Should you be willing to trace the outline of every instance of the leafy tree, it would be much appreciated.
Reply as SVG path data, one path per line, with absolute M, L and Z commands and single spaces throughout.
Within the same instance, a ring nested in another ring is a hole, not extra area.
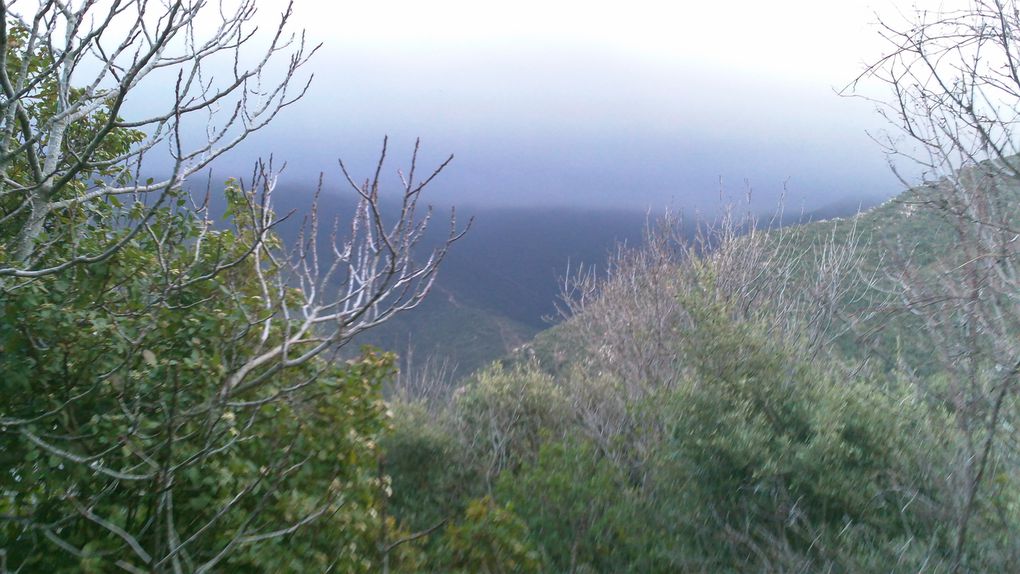
M 219 563 L 286 569 L 322 569 L 342 556 L 346 564 L 371 564 L 376 446 L 386 421 L 379 386 L 393 371 L 391 356 L 369 354 L 349 365 L 313 360 L 275 376 L 255 393 L 232 397 L 222 395 L 224 374 L 256 344 L 261 334 L 251 329 L 250 316 L 259 312 L 258 279 L 250 267 L 238 267 L 172 290 L 163 272 L 196 265 L 189 250 L 161 263 L 155 239 L 181 234 L 180 241 L 194 240 L 201 228 L 187 212 L 159 211 L 147 234 L 130 243 L 104 263 L 83 267 L 25 285 L 5 297 L 0 334 L 0 380 L 5 380 L 3 451 L 4 537 L 10 563 L 47 571 L 105 568 L 104 564 L 159 570 L 213 568 Z M 210 269 L 223 254 L 239 258 L 248 248 L 243 227 L 206 234 L 207 256 L 196 263 L 198 274 Z M 235 210 L 245 206 L 236 187 L 232 192 Z M 289 541 L 285 554 L 273 549 L 282 537 Z
M 533 362 L 507 368 L 498 362 L 477 373 L 455 396 L 453 405 L 454 423 L 469 454 L 480 468 L 486 489 L 490 490 L 497 476 L 507 469 L 514 470 L 537 453 L 542 442 L 550 436 L 561 436 L 570 423 L 570 412 L 564 396 L 550 375 L 542 372 Z
M 347 175 L 359 200 L 348 233 L 319 242 L 315 206 L 298 245 L 288 250 L 273 233 L 277 221 L 270 206 L 276 178 L 270 165 L 259 164 L 251 183 L 227 182 L 225 224 L 214 226 L 206 203 L 198 205 L 182 187 L 186 177 L 269 120 L 293 99 L 286 88 L 306 56 L 298 45 L 283 79 L 256 108 L 243 96 L 223 131 L 190 153 L 181 148 L 181 119 L 253 90 L 270 57 L 291 44 L 282 33 L 289 9 L 262 59 L 252 70 L 234 69 L 234 78 L 220 89 L 197 78 L 206 59 L 224 51 L 237 53 L 251 37 L 242 32 L 254 5 L 242 1 L 237 12 L 209 10 L 205 2 L 155 4 L 128 1 L 103 12 L 94 4 L 43 3 L 28 19 L 1 5 L 0 84 L 6 97 L 0 116 L 2 185 L 0 192 L 0 456 L 0 556 L 6 569 L 37 571 L 207 572 L 221 569 L 263 571 L 375 571 L 378 564 L 379 501 L 386 496 L 385 479 L 377 473 L 378 444 L 388 422 L 379 387 L 394 371 L 392 356 L 369 351 L 348 362 L 338 361 L 338 350 L 357 334 L 420 302 L 457 231 L 454 224 L 448 241 L 419 261 L 412 252 L 429 221 L 415 209 L 421 192 L 445 165 L 421 181 L 415 175 L 417 148 L 400 197 L 400 216 L 383 221 L 379 183 L 386 143 L 374 178 L 358 185 Z M 164 68 L 180 72 L 168 114 L 127 121 L 119 116 L 123 102 L 147 74 Z M 161 142 L 171 144 L 174 166 L 171 177 L 159 182 L 136 180 L 141 160 Z M 96 83 L 77 89 L 69 83 L 84 53 L 91 51 L 101 59 Z M 223 20 L 207 43 L 199 42 L 194 22 L 200 17 Z M 127 36 L 114 36 L 125 18 Z M 177 55 L 181 34 L 190 39 Z M 320 242 L 332 255 L 319 257 Z

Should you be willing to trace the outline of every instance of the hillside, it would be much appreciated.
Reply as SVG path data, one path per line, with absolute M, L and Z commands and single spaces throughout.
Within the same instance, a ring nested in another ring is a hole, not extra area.
M 492 361 L 508 354 L 559 319 L 556 307 L 564 276 L 570 268 L 582 265 L 602 266 L 617 242 L 638 242 L 649 216 L 642 212 L 623 210 L 517 208 L 513 209 L 480 209 L 468 234 L 451 249 L 441 268 L 433 291 L 418 308 L 398 316 L 369 333 L 355 343 L 369 343 L 423 361 L 428 358 L 447 363 L 453 379 L 466 375 Z M 435 241 L 444 229 L 438 225 L 433 231 Z
M 628 209 L 596 209 L 581 206 L 573 207 L 458 208 L 458 221 L 463 225 L 473 217 L 471 229 L 449 252 L 438 273 L 433 293 L 416 309 L 397 316 L 353 341 L 351 353 L 364 343 L 391 350 L 420 364 L 427 360 L 447 364 L 452 379 L 460 378 L 496 359 L 503 357 L 562 319 L 558 306 L 566 273 L 582 266 L 604 269 L 609 257 L 621 245 L 637 247 L 660 214 Z M 297 238 L 311 199 L 306 188 L 281 188 L 275 194 L 276 213 L 289 216 L 277 229 L 285 244 L 292 244 Z M 852 214 L 875 203 L 874 199 L 854 200 L 843 197 L 810 212 L 790 211 L 783 214 L 781 224 L 788 225 Z M 319 215 L 325 221 L 346 217 L 354 207 L 349 191 L 325 190 L 319 197 Z M 438 206 L 425 239 L 419 249 L 422 253 L 441 242 L 448 231 L 445 208 Z M 396 206 L 382 206 L 392 212 Z
M 804 571 L 916 572 L 923 563 L 948 572 L 956 551 L 948 520 L 976 455 L 995 461 L 995 468 L 1015 469 L 1015 460 L 984 447 L 1016 421 L 1015 400 L 997 420 L 991 394 L 1011 387 L 1005 360 L 1016 357 L 1015 325 L 993 323 L 1011 301 L 992 292 L 1014 293 L 1007 270 L 979 265 L 989 223 L 960 217 L 945 204 L 1014 206 L 1015 189 L 991 179 L 975 190 L 965 173 L 959 186 L 947 180 L 913 189 L 861 213 L 771 228 L 744 220 L 702 227 L 700 242 L 681 229 L 667 227 L 642 246 L 609 257 L 607 273 L 589 282 L 572 318 L 541 332 L 509 357 L 462 380 L 452 395 L 397 400 L 397 433 L 385 447 L 396 462 L 423 451 L 430 457 L 414 464 L 393 463 L 394 483 L 409 493 L 416 484 L 429 484 L 436 497 L 423 501 L 408 495 L 394 499 L 394 513 L 413 528 L 423 528 L 451 511 L 473 513 L 480 497 L 517 515 L 553 571 L 599 571 L 697 572 Z M 968 519 L 975 525 L 973 571 L 996 571 L 1016 557 L 1013 537 L 995 538 L 1017 523 L 1015 475 L 997 472 L 998 484 Z
M 621 245 L 635 247 L 641 244 L 649 225 L 653 225 L 658 215 L 628 210 L 518 208 L 478 210 L 471 230 L 450 252 L 441 270 L 433 293 L 418 309 L 397 317 L 360 340 L 405 355 L 409 352 L 420 362 L 428 357 L 447 363 L 453 380 L 468 374 L 492 361 L 510 354 L 522 345 L 562 320 L 559 305 L 565 275 L 572 269 L 587 265 L 604 271 L 609 256 Z M 835 216 L 846 216 L 875 202 L 840 200 L 810 212 L 784 215 L 783 225 L 801 224 Z M 541 346 L 544 336 L 540 335 L 535 345 Z
M 852 238 L 856 245 L 856 256 L 864 267 L 853 272 L 872 277 L 887 259 L 890 249 L 909 249 L 915 258 L 930 259 L 939 242 L 945 241 L 945 229 L 931 214 L 919 212 L 912 205 L 917 201 L 914 192 L 908 191 L 883 202 L 869 201 L 859 202 L 844 200 L 808 213 L 786 214 L 779 218 L 765 216 L 755 219 L 755 225 L 763 231 L 775 248 L 802 255 L 794 272 L 796 283 L 806 284 L 811 276 L 817 272 L 818 254 L 828 245 L 845 243 Z M 513 356 L 513 362 L 522 362 L 534 357 L 552 373 L 563 373 L 579 350 L 572 341 L 571 324 L 569 320 L 540 332 Z M 869 325 L 866 334 L 847 332 L 840 337 L 838 343 L 849 356 L 863 357 L 870 354 L 869 348 L 881 347 L 884 342 L 893 341 L 912 331 L 899 320 L 879 328 Z M 863 313 L 875 303 L 874 294 L 862 283 L 841 294 L 841 312 L 848 318 Z M 689 229 L 683 235 L 690 237 L 696 230 Z
M 953 252 L 964 231 L 946 213 L 932 207 L 943 201 L 937 187 L 950 184 L 944 181 L 907 190 L 892 198 L 854 214 L 851 201 L 802 216 L 800 222 L 784 217 L 783 225 L 767 230 L 767 241 L 785 252 L 798 254 L 791 284 L 807 293 L 824 266 L 833 265 L 831 251 L 841 246 L 852 245 L 852 266 L 846 268 L 837 298 L 831 300 L 833 319 L 844 326 L 831 342 L 844 359 L 880 366 L 883 370 L 906 369 L 925 375 L 933 375 L 940 367 L 934 362 L 922 318 L 909 310 L 897 295 L 901 273 L 906 270 L 935 284 L 948 270 L 936 265 Z M 569 322 L 541 332 L 514 356 L 517 362 L 536 356 L 552 373 L 563 372 L 578 351 L 572 343 Z M 1013 222 L 1020 221 L 1020 213 L 1008 207 L 1020 200 L 1020 189 L 1015 183 L 995 178 L 995 202 L 1011 212 Z

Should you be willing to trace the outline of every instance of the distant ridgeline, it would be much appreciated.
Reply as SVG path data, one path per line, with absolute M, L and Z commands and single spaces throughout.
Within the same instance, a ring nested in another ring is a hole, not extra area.
M 480 511 L 513 513 L 521 522 L 517 546 L 501 539 L 493 548 L 531 548 L 546 566 L 506 571 L 593 572 L 986 572 L 1013 571 L 1020 558 L 1016 430 L 1018 413 L 1015 391 L 1020 364 L 1016 231 L 1020 226 L 1020 173 L 1002 177 L 1001 165 L 986 163 L 938 181 L 921 185 L 864 212 L 832 210 L 801 225 L 725 220 L 689 243 L 683 233 L 652 234 L 640 248 L 606 257 L 606 275 L 584 284 L 569 316 L 509 354 L 443 389 L 421 376 L 391 396 L 395 430 L 384 446 L 395 493 L 389 509 L 414 532 L 447 519 L 462 520 L 450 533 L 508 532 L 509 516 L 492 517 Z M 459 299 L 447 284 L 421 314 L 436 318 Z M 411 336 L 438 342 L 447 334 L 429 330 L 439 318 L 425 319 Z M 470 350 L 481 321 L 451 327 Z M 960 494 L 969 488 L 977 504 L 960 511 Z M 443 552 L 449 540 L 429 540 L 426 552 Z M 986 460 L 988 473 L 975 469 L 974 460 Z
M 364 343 L 397 352 L 405 362 L 420 365 L 426 361 L 444 363 L 449 377 L 456 380 L 501 357 L 505 357 L 563 318 L 557 308 L 565 275 L 581 266 L 603 267 L 609 254 L 620 245 L 638 246 L 648 226 L 654 224 L 658 215 L 638 210 L 524 207 L 520 208 L 482 208 L 471 211 L 457 210 L 462 223 L 472 216 L 476 219 L 469 233 L 449 251 L 432 292 L 417 309 L 398 316 L 350 343 L 352 351 Z M 293 245 L 306 221 L 312 190 L 279 187 L 272 200 L 277 217 L 284 218 L 276 229 L 285 244 Z M 778 222 L 764 215 L 761 224 L 790 225 L 852 215 L 876 202 L 847 199 L 835 202 L 811 212 L 787 210 Z M 321 229 L 330 229 L 334 217 L 346 218 L 356 205 L 350 191 L 323 190 L 318 199 Z M 423 252 L 443 239 L 448 230 L 446 209 L 437 208 Z M 213 193 L 210 198 L 212 215 L 222 212 L 221 200 Z M 320 241 L 327 241 L 329 233 L 321 233 Z M 200 201 L 201 191 L 192 192 Z
M 506 356 L 544 330 L 562 319 L 557 306 L 566 274 L 580 265 L 603 268 L 607 258 L 620 244 L 636 246 L 641 243 L 647 226 L 654 225 L 657 215 L 631 210 L 548 209 L 550 208 L 479 209 L 472 229 L 450 252 L 440 271 L 435 289 L 419 308 L 396 318 L 370 333 L 360 342 L 395 351 L 419 365 L 426 359 L 448 363 L 451 379 L 464 376 L 493 360 Z M 863 208 L 860 202 L 844 201 L 807 213 L 785 213 L 783 225 L 853 215 Z M 439 236 L 445 229 L 440 225 L 432 230 Z
M 419 364 L 427 359 L 447 363 L 452 377 L 457 378 L 509 353 L 529 340 L 537 333 L 560 319 L 556 305 L 564 276 L 579 265 L 601 265 L 618 242 L 638 243 L 650 218 L 645 212 L 632 211 L 532 208 L 514 209 L 481 209 L 476 212 L 474 225 L 468 234 L 451 249 L 441 269 L 434 289 L 418 309 L 404 314 L 366 335 L 362 342 L 393 350 Z M 446 229 L 439 224 L 432 231 L 438 238 Z
M 850 286 L 834 302 L 839 320 L 846 323 L 843 334 L 833 339 L 834 346 L 842 356 L 852 361 L 866 361 L 887 371 L 898 367 L 910 369 L 922 376 L 931 376 L 938 367 L 932 359 L 922 320 L 903 308 L 902 302 L 891 296 L 889 268 L 910 267 L 922 277 L 933 277 L 940 271 L 932 267 L 961 240 L 950 216 L 943 210 L 946 200 L 945 187 L 960 183 L 995 189 L 985 196 L 995 203 L 994 210 L 1010 211 L 1015 228 L 1020 228 L 1020 186 L 1016 177 L 1002 177 L 1003 169 L 999 162 L 985 161 L 949 182 L 944 179 L 917 186 L 881 203 L 863 203 L 843 202 L 802 215 L 784 215 L 779 225 L 769 231 L 773 241 L 784 242 L 782 249 L 807 255 L 797 269 L 805 284 L 822 271 L 820 267 L 826 264 L 820 256 L 825 244 L 841 245 L 854 236 L 856 264 L 847 272 L 853 274 L 843 283 Z M 561 324 L 539 333 L 513 356 L 517 364 L 537 357 L 545 370 L 555 373 L 562 372 L 570 363 L 575 351 L 570 344 L 569 324 Z M 759 223 L 759 228 L 777 224 L 763 219 Z M 1020 156 L 1015 156 L 1016 165 L 1020 165 Z

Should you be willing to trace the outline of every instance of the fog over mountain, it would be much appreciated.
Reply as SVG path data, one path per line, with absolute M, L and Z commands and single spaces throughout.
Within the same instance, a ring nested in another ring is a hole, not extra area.
M 314 76 L 306 95 L 214 164 L 211 183 L 250 175 L 255 159 L 273 157 L 276 169 L 285 164 L 274 201 L 278 213 L 297 212 L 277 229 L 287 242 L 296 237 L 322 172 L 324 184 L 319 211 L 326 219 L 349 217 L 353 195 L 336 164 L 341 156 L 356 180 L 373 174 L 384 135 L 390 138 L 384 178 L 384 206 L 399 195 L 398 168 L 406 169 L 416 137 L 422 139 L 418 176 L 455 154 L 449 168 L 427 189 L 423 202 L 447 208 L 456 204 L 461 223 L 477 215 L 475 227 L 450 253 L 428 304 L 371 334 L 383 348 L 409 350 L 411 339 L 421 347 L 418 354 L 445 355 L 467 372 L 521 344 L 557 314 L 555 304 L 564 273 L 579 264 L 601 266 L 617 242 L 640 243 L 644 226 L 665 208 L 710 218 L 727 202 L 767 215 L 783 203 L 786 221 L 845 215 L 888 198 L 902 189 L 874 137 L 881 137 L 886 124 L 866 98 L 846 97 L 838 93 L 883 53 L 868 5 L 854 1 L 825 7 L 799 0 L 770 5 L 738 0 L 722 6 L 642 0 L 626 5 L 568 0 L 553 3 L 528 0 L 500 5 L 454 0 L 421 3 L 393 0 L 369 3 L 295 2 L 291 26 L 306 31 L 306 46 L 323 45 L 295 77 L 295 86 Z M 173 77 L 139 89 L 132 110 L 156 109 Z M 269 31 L 286 3 L 268 0 L 258 6 Z M 220 119 L 198 118 L 182 135 L 198 139 Z M 436 242 L 447 227 L 440 211 L 429 236 Z M 853 93 L 868 97 L 878 87 L 865 82 Z M 219 74 L 229 73 L 232 60 L 223 58 Z M 205 178 L 191 178 L 195 187 L 205 187 Z
M 894 186 L 883 156 L 863 130 L 876 125 L 869 105 L 836 96 L 828 86 L 819 86 L 814 94 L 763 80 L 713 75 L 712 70 L 627 69 L 627 62 L 610 59 L 596 63 L 578 57 L 543 62 L 537 54 L 520 61 L 538 63 L 516 88 L 503 71 L 514 64 L 464 60 L 459 74 L 440 69 L 439 77 L 412 77 L 410 93 L 391 83 L 391 78 L 370 75 L 371 70 L 399 69 L 396 57 L 318 81 L 304 101 L 234 157 L 274 151 L 289 161 L 291 181 L 312 181 L 319 171 L 333 172 L 338 154 L 356 169 L 370 170 L 382 133 L 393 136 L 395 161 L 405 157 L 415 136 L 421 135 L 432 163 L 448 152 L 458 156 L 441 183 L 441 200 L 490 205 L 546 204 L 650 207 L 672 202 L 702 207 L 717 200 L 720 177 L 726 190 L 741 195 L 745 179 L 771 203 L 786 182 L 795 205 L 803 201 L 816 208 L 827 197 L 892 192 Z M 345 87 L 343 77 L 358 78 L 356 91 Z
M 566 2 L 550 6 L 534 1 L 482 8 L 456 0 L 446 0 L 423 7 L 400 1 L 361 6 L 297 1 L 292 24 L 307 29 L 308 42 L 324 44 L 299 77 L 316 76 L 306 97 L 284 111 L 277 120 L 216 163 L 214 179 L 247 173 L 254 158 L 272 155 L 289 166 L 282 179 L 291 187 L 311 187 L 323 170 L 330 188 L 341 187 L 335 160 L 342 155 L 355 173 L 370 174 L 383 134 L 391 136 L 391 170 L 405 161 L 416 137 L 423 138 L 423 166 L 435 164 L 451 152 L 457 158 L 430 195 L 432 201 L 470 206 L 562 206 L 711 209 L 718 205 L 720 187 L 727 197 L 743 197 L 748 183 L 757 209 L 772 209 L 785 189 L 787 208 L 813 210 L 837 200 L 886 198 L 900 188 L 872 137 L 885 127 L 869 102 L 836 94 L 860 73 L 867 58 L 882 54 L 870 21 L 869 5 L 853 2 L 823 10 L 802 1 L 764 8 L 748 2 L 725 7 L 664 7 L 652 1 L 624 11 L 607 4 Z M 268 24 L 284 4 L 267 2 L 260 9 Z

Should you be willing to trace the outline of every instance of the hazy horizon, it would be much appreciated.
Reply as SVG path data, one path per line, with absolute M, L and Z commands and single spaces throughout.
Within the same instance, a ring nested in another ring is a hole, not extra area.
M 324 45 L 298 77 L 316 76 L 306 97 L 283 111 L 275 121 L 214 164 L 213 181 L 249 174 L 255 159 L 272 155 L 277 164 L 288 163 L 280 184 L 311 189 L 323 172 L 328 190 L 344 188 L 336 162 L 341 156 L 357 177 L 372 173 L 383 135 L 390 136 L 389 172 L 405 166 L 416 137 L 423 141 L 421 169 L 431 168 L 451 153 L 456 159 L 431 189 L 427 201 L 471 207 L 541 206 L 711 210 L 720 198 L 740 201 L 750 186 L 755 210 L 768 211 L 785 195 L 786 208 L 809 211 L 842 200 L 874 201 L 901 190 L 880 148 L 869 135 L 886 127 L 870 102 L 836 94 L 862 71 L 864 62 L 880 57 L 882 46 L 871 23 L 871 2 L 820 8 L 801 0 L 767 8 L 743 1 L 726 7 L 666 6 L 644 1 L 627 10 L 610 4 L 567 1 L 551 5 L 526 0 L 513 6 L 480 7 L 461 0 L 442 0 L 424 7 L 402 0 L 365 5 L 296 3 L 292 29 L 307 28 L 308 43 Z M 284 6 L 275 0 L 261 3 L 260 18 L 269 26 Z

